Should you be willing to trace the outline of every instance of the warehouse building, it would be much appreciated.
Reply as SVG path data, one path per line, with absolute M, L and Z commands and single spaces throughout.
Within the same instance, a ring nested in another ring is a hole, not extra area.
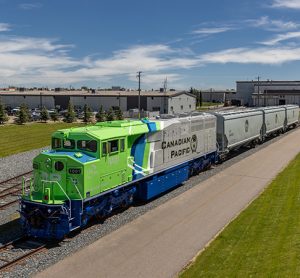
M 234 99 L 239 105 L 254 106 L 270 106 L 274 105 L 295 104 L 300 105 L 300 81 L 278 81 L 269 80 L 265 81 L 236 81 L 236 94 Z
M 230 100 L 235 97 L 235 91 L 233 90 L 216 90 L 210 89 L 212 90 L 207 90 L 201 91 L 202 97 L 202 101 L 204 102 L 223 103 Z
M 133 109 L 138 108 L 138 91 L 97 91 L 93 90 L 91 91 L 25 91 L 21 92 L 17 91 L 0 91 L 0 96 L 5 105 L 12 108 L 20 106 L 23 103 L 27 105 L 30 109 L 44 106 L 48 109 L 58 108 L 61 109 L 66 109 L 69 102 L 71 102 L 78 109 L 82 109 L 86 103 L 93 111 L 97 111 L 102 104 L 103 110 L 107 110 L 111 107 L 120 107 L 122 111 L 127 111 Z M 142 111 L 157 111 L 163 114 L 175 114 L 193 112 L 196 108 L 196 97 L 190 93 L 182 91 L 183 92 L 169 91 L 165 92 L 151 91 L 142 91 L 140 97 L 140 106 Z

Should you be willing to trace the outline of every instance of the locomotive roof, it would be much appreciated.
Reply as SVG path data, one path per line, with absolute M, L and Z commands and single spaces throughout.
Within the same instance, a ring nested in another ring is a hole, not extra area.
M 86 134 L 90 135 L 101 140 L 105 139 L 110 138 L 125 136 L 131 135 L 148 133 L 149 131 L 147 124 L 146 124 L 141 121 L 124 120 L 120 121 L 104 122 L 90 125 L 83 127 L 79 127 L 59 130 L 52 134 L 55 135 L 64 133 L 63 134 L 68 137 L 71 135 L 75 135 Z

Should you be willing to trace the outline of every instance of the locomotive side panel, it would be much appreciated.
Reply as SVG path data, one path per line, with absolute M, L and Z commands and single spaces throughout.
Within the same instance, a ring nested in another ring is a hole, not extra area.
M 202 115 L 185 118 L 170 119 L 165 121 L 161 120 L 161 139 L 154 142 L 153 138 L 158 137 L 157 135 L 149 135 L 150 147 L 150 168 L 152 168 L 150 172 L 155 172 L 186 162 L 202 155 L 216 151 L 216 119 L 213 115 Z

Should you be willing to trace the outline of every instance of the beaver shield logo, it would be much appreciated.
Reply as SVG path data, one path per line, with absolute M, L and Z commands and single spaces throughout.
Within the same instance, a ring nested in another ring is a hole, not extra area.
M 197 136 L 194 134 L 191 138 L 191 148 L 192 152 L 196 152 L 197 148 L 197 142 L 198 144 L 197 140 Z

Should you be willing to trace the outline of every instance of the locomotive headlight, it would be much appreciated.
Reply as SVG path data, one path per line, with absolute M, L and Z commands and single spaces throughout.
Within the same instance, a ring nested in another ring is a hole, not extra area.
M 51 209 L 49 209 L 46 211 L 50 214 L 51 213 Z
M 23 203 L 22 208 L 24 208 L 25 210 L 26 207 L 25 203 L 24 205 Z
M 51 160 L 52 159 L 48 158 L 45 160 L 45 164 L 48 169 L 52 168 L 51 167 Z

